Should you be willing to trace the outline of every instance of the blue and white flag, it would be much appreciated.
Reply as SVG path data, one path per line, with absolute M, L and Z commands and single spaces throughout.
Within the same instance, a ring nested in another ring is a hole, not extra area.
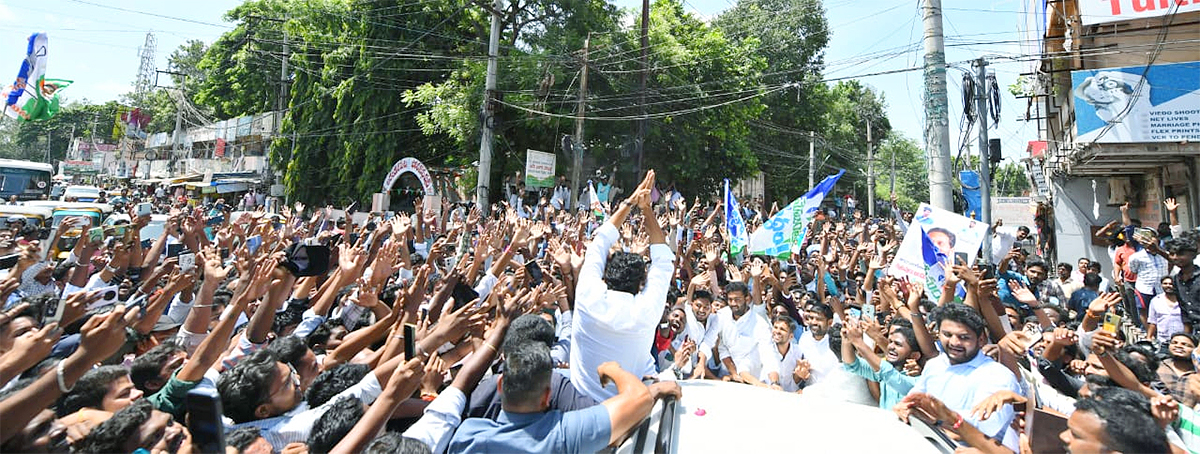
M 730 247 L 731 253 L 736 254 L 740 253 L 748 244 L 747 228 L 741 213 L 740 207 L 729 187 L 729 179 L 724 179 L 725 189 L 724 198 L 725 214 L 725 225 L 730 237 Z
M 809 225 L 823 200 L 844 173 L 844 169 L 835 174 L 828 176 L 803 196 L 795 200 L 766 221 L 749 239 L 749 252 L 754 255 L 762 254 L 784 258 L 790 256 L 793 247 L 798 247 L 807 235 Z

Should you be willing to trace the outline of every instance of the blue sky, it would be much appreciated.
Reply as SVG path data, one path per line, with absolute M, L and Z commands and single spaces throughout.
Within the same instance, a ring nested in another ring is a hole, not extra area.
M 103 102 L 130 91 L 139 63 L 138 51 L 148 31 L 154 31 L 157 39 L 157 67 L 166 70 L 166 55 L 188 39 L 200 39 L 209 44 L 230 27 L 220 19 L 224 12 L 242 2 L 238 0 L 185 0 L 174 2 L 139 0 L 44 0 L 40 2 L 0 1 L 0 77 L 15 77 L 30 32 L 45 31 L 50 35 L 49 77 L 75 80 L 63 97 Z M 922 60 L 920 1 L 911 0 L 880 0 L 869 2 L 846 0 L 826 0 L 825 7 L 832 34 L 826 54 L 826 78 L 840 78 L 919 66 Z M 989 2 L 959 2 L 944 0 L 948 62 L 960 62 L 986 55 L 1021 55 L 1019 28 L 1024 0 L 996 0 Z M 922 76 L 919 70 L 895 74 L 864 77 L 860 79 L 883 94 L 887 102 L 892 127 L 919 141 L 923 130 L 921 99 Z M 1025 109 L 1025 100 L 1017 100 L 1005 90 L 1029 64 L 1003 61 L 993 64 L 1002 90 L 1001 125 L 990 134 L 1003 140 L 1005 158 L 1020 158 L 1024 153 L 1025 141 L 1037 139 L 1034 123 L 1017 121 Z M 963 72 L 951 69 L 948 74 L 952 147 L 956 149 L 959 140 L 958 125 L 961 114 L 960 81 Z M 731 6 L 735 0 L 685 0 L 685 7 L 702 17 L 713 17 Z M 640 8 L 640 0 L 612 0 L 619 7 Z M 151 14 L 187 19 L 193 22 L 156 17 Z

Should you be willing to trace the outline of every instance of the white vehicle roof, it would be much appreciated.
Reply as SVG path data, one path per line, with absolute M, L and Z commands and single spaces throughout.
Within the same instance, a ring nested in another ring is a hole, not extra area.
M 14 168 L 38 170 L 50 172 L 53 173 L 53 167 L 51 164 L 36 162 L 16 160 L 6 159 L 0 159 L 0 167 L 5 168 Z
M 99 194 L 102 190 L 101 188 L 94 186 L 67 186 L 65 190 L 68 194 L 74 193 L 95 194 Z
M 664 401 L 657 401 L 647 424 L 642 426 L 646 432 L 639 449 L 638 430 L 616 450 L 618 454 L 659 452 L 676 453 L 702 453 L 715 452 L 738 453 L 810 452 L 817 453 L 851 452 L 874 453 L 934 453 L 953 452 L 940 448 L 924 436 L 920 429 L 903 423 L 889 410 L 734 383 L 707 380 L 680 381 L 683 397 L 676 405 L 674 427 L 671 436 L 662 438 L 666 449 L 659 451 L 655 450 L 659 429 L 670 425 L 660 425 Z

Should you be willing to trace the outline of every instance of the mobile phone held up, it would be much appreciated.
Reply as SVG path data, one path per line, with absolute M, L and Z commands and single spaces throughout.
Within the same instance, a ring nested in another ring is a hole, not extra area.
M 460 281 L 455 286 L 452 296 L 454 300 L 454 310 L 457 310 L 466 305 L 479 298 L 479 294 L 469 285 Z
M 1114 312 L 1107 312 L 1104 316 L 1102 329 L 1110 333 L 1116 334 L 1122 323 L 1122 317 Z
M 187 424 L 193 438 L 193 442 L 198 452 L 207 453 L 215 453 L 224 452 L 225 446 L 224 429 L 220 399 L 214 388 L 196 388 L 186 394 L 187 414 Z
M 416 353 L 415 340 L 415 325 L 409 324 L 405 324 L 403 328 L 403 334 L 405 357 L 406 360 L 414 358 Z
M 524 264 L 530 287 L 536 287 L 541 285 L 544 280 L 544 275 L 542 270 L 535 260 L 530 260 Z

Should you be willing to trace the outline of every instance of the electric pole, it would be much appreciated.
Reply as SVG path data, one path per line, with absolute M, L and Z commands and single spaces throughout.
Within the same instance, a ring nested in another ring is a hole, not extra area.
M 890 194 L 895 194 L 895 190 L 896 172 L 895 166 L 896 162 L 895 150 L 893 147 L 891 154 L 890 190 Z
M 277 110 L 280 115 L 280 120 L 282 120 L 282 114 L 288 104 L 287 98 L 288 86 L 288 65 L 290 56 L 289 35 L 286 28 L 286 20 L 283 29 L 284 34 L 283 49 L 283 54 L 281 59 L 280 88 L 279 97 L 277 101 Z M 280 133 L 282 121 L 276 121 L 276 133 Z
M 930 205 L 947 210 L 953 210 L 951 179 L 951 168 L 946 71 L 941 0 L 923 0 L 924 20 L 924 81 L 925 85 L 924 100 L 926 129 L 925 134 L 925 143 L 928 159 L 930 194 Z
M 642 5 L 641 32 L 641 52 L 640 59 L 642 68 L 639 87 L 639 103 L 641 114 L 637 127 L 637 137 L 635 141 L 636 163 L 635 181 L 640 180 L 643 170 L 644 143 L 647 124 L 646 113 L 646 90 L 648 74 L 648 32 L 650 0 L 643 0 Z
M 585 40 L 582 56 L 583 56 L 579 97 L 577 103 L 577 109 L 573 153 L 572 186 L 570 198 L 578 199 L 582 174 L 583 146 L 583 131 L 586 106 L 588 75 L 588 63 L 591 33 L 589 32 Z M 570 206 L 572 201 L 567 199 L 565 205 Z
M 815 185 L 815 131 L 810 131 L 809 156 L 808 179 L 809 186 L 810 191 Z
M 482 213 L 486 215 L 490 209 L 489 196 L 490 175 L 494 137 L 495 96 L 497 77 L 497 62 L 501 22 L 500 12 L 503 8 L 503 0 L 494 0 L 491 16 L 488 60 L 485 84 L 485 94 L 482 112 L 482 134 L 480 148 L 480 155 L 478 172 L 476 202 Z
M 875 185 L 875 177 L 874 164 L 875 164 L 870 115 L 866 115 L 866 130 L 868 150 L 868 159 L 867 189 L 868 217 L 874 217 L 875 213 L 875 195 L 874 191 Z
M 980 166 L 981 221 L 990 229 L 992 224 L 990 200 L 991 186 L 991 176 L 988 135 L 988 101 L 986 83 L 986 61 L 980 57 L 976 62 L 977 75 L 975 99 L 979 122 L 978 135 Z M 982 245 L 982 256 L 991 264 L 992 258 L 990 235 L 985 237 Z

